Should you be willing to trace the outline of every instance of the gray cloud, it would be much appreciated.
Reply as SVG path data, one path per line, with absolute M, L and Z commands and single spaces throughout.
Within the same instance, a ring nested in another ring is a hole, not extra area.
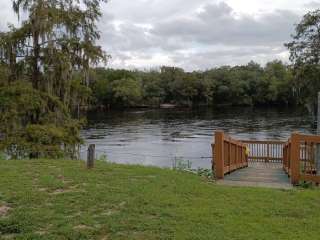
M 287 54 L 283 44 L 290 40 L 290 35 L 294 30 L 294 24 L 300 20 L 301 16 L 293 11 L 283 10 L 275 10 L 271 12 L 263 12 L 256 16 L 237 12 L 224 2 L 213 3 L 206 1 L 190 1 L 194 3 L 181 7 L 189 14 L 184 14 L 179 11 L 167 16 L 161 9 L 152 14 L 148 13 L 136 18 L 136 13 L 130 13 L 121 19 L 114 17 L 110 14 L 105 17 L 100 29 L 103 29 L 103 37 L 101 42 L 113 57 L 110 66 L 119 67 L 136 67 L 140 68 L 164 64 L 180 66 L 189 70 L 202 69 L 223 65 L 233 65 L 245 63 L 252 60 L 262 63 L 278 58 L 287 61 Z M 157 0 L 150 2 L 152 9 Z M 181 0 L 176 0 L 175 3 L 181 3 Z M 174 8 L 180 4 L 172 4 Z
M 312 1 L 303 5 L 306 6 L 304 7 L 311 9 L 313 9 L 320 8 L 320 1 Z
M 165 36 L 168 38 L 174 38 L 186 41 L 191 41 L 200 44 L 212 44 L 237 45 L 261 45 L 282 44 L 289 39 L 290 35 L 294 30 L 293 25 L 299 20 L 299 16 L 291 12 L 280 10 L 272 13 L 264 14 L 256 18 L 248 15 L 236 16 L 230 7 L 224 3 L 212 4 L 206 6 L 203 12 L 192 18 L 178 18 L 174 20 L 166 21 L 157 24 L 152 32 L 156 35 Z
M 104 18 L 98 23 L 102 38 L 98 41 L 112 57 L 109 67 L 126 68 L 144 68 L 153 67 L 165 64 L 183 67 L 189 70 L 202 69 L 223 65 L 229 65 L 244 64 L 251 60 L 261 63 L 278 58 L 287 61 L 287 50 L 283 47 L 284 43 L 290 41 L 290 36 L 294 30 L 294 24 L 298 22 L 305 11 L 319 7 L 320 1 L 290 0 L 280 0 L 270 5 L 271 1 L 256 0 L 256 5 L 261 3 L 260 7 L 253 15 L 252 8 L 247 12 L 236 8 L 233 0 L 172 0 L 168 1 L 158 0 L 110 0 L 108 4 L 103 5 Z M 18 23 L 11 9 L 11 0 L 0 0 L 0 14 L 5 21 L 0 21 L 0 30 L 5 30 L 8 22 Z M 247 2 L 243 0 L 243 4 L 250 8 Z
M 17 24 L 18 23 L 17 18 L 17 16 L 15 16 L 12 10 L 12 1 L 6 0 L 0 0 L 0 15 L 2 20 L 0 22 L 0 31 L 4 31 L 8 30 L 8 25 L 9 23 L 13 24 Z

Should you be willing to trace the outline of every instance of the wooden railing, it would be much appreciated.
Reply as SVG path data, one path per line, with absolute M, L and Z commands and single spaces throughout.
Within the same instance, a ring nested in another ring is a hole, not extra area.
M 290 176 L 291 176 L 291 160 L 290 162 L 291 156 L 291 139 L 289 139 L 288 142 L 286 142 L 283 148 L 283 168 L 286 173 Z
M 213 151 L 213 156 L 212 167 L 214 172 L 217 179 L 223 179 L 225 174 L 229 173 L 238 169 L 243 168 L 248 166 L 248 158 L 246 154 L 246 145 L 240 141 L 235 140 L 226 135 L 221 131 L 217 131 L 219 132 L 215 132 L 215 143 L 212 147 Z
M 285 142 L 279 141 L 256 141 L 240 140 L 245 144 L 246 144 L 249 150 L 248 153 L 249 154 L 248 159 L 249 162 L 265 162 L 282 163 L 283 159 L 283 148 L 285 144 Z
M 297 134 L 295 132 L 284 146 L 283 151 L 284 160 L 283 161 L 283 167 L 290 177 L 293 184 L 297 184 L 301 181 L 308 181 L 318 183 L 320 183 L 320 136 L 313 136 Z

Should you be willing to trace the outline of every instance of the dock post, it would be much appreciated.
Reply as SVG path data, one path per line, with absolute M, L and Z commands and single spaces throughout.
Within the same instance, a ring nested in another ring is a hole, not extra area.
M 299 134 L 295 133 L 293 133 L 291 137 L 291 160 L 290 158 L 291 164 L 290 162 L 291 170 L 291 182 L 294 186 L 295 185 L 299 184 L 300 172 L 300 141 Z
M 90 145 L 89 145 L 87 157 L 87 168 L 90 169 L 94 167 L 95 155 L 95 146 L 96 145 L 92 144 Z
M 215 175 L 216 179 L 223 179 L 224 177 L 224 132 L 220 131 L 216 131 L 218 132 L 215 132 L 215 136 L 214 155 L 214 165 Z

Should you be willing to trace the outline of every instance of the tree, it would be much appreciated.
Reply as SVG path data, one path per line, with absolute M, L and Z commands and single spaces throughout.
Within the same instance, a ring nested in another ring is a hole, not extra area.
M 0 33 L 0 71 L 4 73 L 6 80 L 0 79 L 0 87 L 2 86 L 0 96 L 1 100 L 0 105 L 1 120 L 3 124 L 0 129 L 1 140 L 0 145 L 1 149 L 13 154 L 13 150 L 18 150 L 19 155 L 27 154 L 31 157 L 43 156 L 46 152 L 61 151 L 74 152 L 76 145 L 81 142 L 79 135 L 79 122 L 72 119 L 70 113 L 73 107 L 86 101 L 90 95 L 89 83 L 91 67 L 107 60 L 107 55 L 96 43 L 100 36 L 95 23 L 101 16 L 100 4 L 107 0 L 13 0 L 13 9 L 19 18 L 23 15 L 23 20 L 20 27 L 9 26 L 9 31 Z
M 290 59 L 294 65 L 295 80 L 294 85 L 294 90 L 300 100 L 301 103 L 308 104 L 308 108 L 314 113 L 316 109 L 316 105 L 317 93 L 320 89 L 320 9 L 306 14 L 301 21 L 295 28 L 295 33 L 291 42 L 286 44 L 290 52 Z
M 96 26 L 96 22 L 101 15 L 100 4 L 103 0 L 88 1 L 84 0 L 79 1 L 63 0 L 15 0 L 13 3 L 13 8 L 18 17 L 24 12 L 27 17 L 19 28 L 10 27 L 10 31 L 6 33 L 2 33 L 0 39 L 0 56 L 3 63 L 8 65 L 10 70 L 10 82 L 15 81 L 22 78 L 30 81 L 35 89 L 57 96 L 66 104 L 70 104 L 70 93 L 72 85 L 71 83 L 75 73 L 82 73 L 82 82 L 85 86 L 89 84 L 89 71 L 90 67 L 102 60 L 106 60 L 106 55 L 99 46 L 95 45 L 95 42 L 100 36 Z
M 82 142 L 79 136 L 79 122 L 72 119 L 67 108 L 62 103 L 58 98 L 34 89 L 30 83 L 24 82 L 19 82 L 0 88 L 0 123 L 0 134 L 5 137 L 0 142 L 0 149 L 5 150 L 12 158 L 37 157 L 52 156 L 59 157 L 64 153 L 71 157 L 76 156 L 76 145 Z
M 134 79 L 130 78 L 129 79 L 123 78 L 124 79 L 117 80 L 112 83 L 112 86 L 114 97 L 121 105 L 121 106 L 128 107 L 134 106 L 138 105 L 140 101 L 142 98 L 142 89 L 138 81 Z

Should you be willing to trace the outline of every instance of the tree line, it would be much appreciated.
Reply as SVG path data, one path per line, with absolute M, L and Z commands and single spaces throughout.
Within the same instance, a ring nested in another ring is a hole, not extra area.
M 182 68 L 164 66 L 156 70 L 144 71 L 137 71 L 121 70 L 98 68 L 93 71 L 93 80 L 90 86 L 93 94 L 92 105 L 112 108 L 135 107 L 156 107 L 168 103 L 186 107 L 202 106 L 237 105 L 251 106 L 274 105 L 289 106 L 301 104 L 301 100 L 297 89 L 292 67 L 285 64 L 280 61 L 276 60 L 268 63 L 263 67 L 254 62 L 250 62 L 246 65 L 233 67 L 225 66 L 203 71 L 185 72 Z
M 90 87 L 93 93 L 91 100 L 92 106 L 104 106 L 116 108 L 123 107 L 146 106 L 158 106 L 163 103 L 171 103 L 183 106 L 194 106 L 205 105 L 209 106 L 226 105 L 244 105 L 257 106 L 266 105 L 299 106 L 306 107 L 312 115 L 315 115 L 317 107 L 317 95 L 320 90 L 320 8 L 304 15 L 300 23 L 295 26 L 295 31 L 292 37 L 292 41 L 284 44 L 290 52 L 290 64 L 285 64 L 281 61 L 275 60 L 263 66 L 251 61 L 246 65 L 230 67 L 225 66 L 202 71 L 186 72 L 182 69 L 174 67 L 162 67 L 156 70 L 144 71 L 138 71 L 118 70 L 98 68 L 93 70 L 93 75 Z

